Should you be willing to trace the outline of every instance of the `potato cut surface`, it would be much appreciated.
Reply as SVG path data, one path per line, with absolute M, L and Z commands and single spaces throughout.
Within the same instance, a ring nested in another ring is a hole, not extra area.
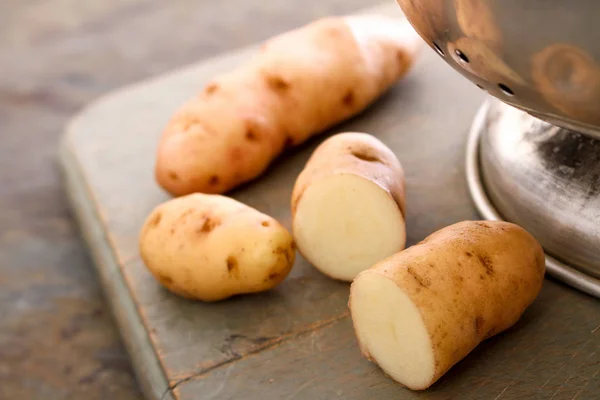
M 353 319 L 356 326 L 356 333 L 361 342 L 368 343 L 369 347 L 364 350 L 366 356 L 381 366 L 394 380 L 402 382 L 409 387 L 425 387 L 431 380 L 434 373 L 434 361 L 433 348 L 429 334 L 417 306 L 411 301 L 410 297 L 391 281 L 383 276 L 375 274 L 369 274 L 360 279 L 353 287 L 356 296 L 360 298 L 356 303 L 353 310 Z
M 294 229 L 294 237 L 303 254 L 310 262 L 327 275 L 337 279 L 350 281 L 360 272 L 386 257 L 393 254 L 405 246 L 405 231 L 404 220 L 398 205 L 389 193 L 376 183 L 359 175 L 347 174 L 337 174 L 325 177 L 310 185 L 304 192 L 296 210 Z

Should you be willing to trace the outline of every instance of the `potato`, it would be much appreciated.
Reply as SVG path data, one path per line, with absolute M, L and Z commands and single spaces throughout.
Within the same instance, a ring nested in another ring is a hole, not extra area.
M 155 162 L 155 176 L 158 183 L 175 197 L 195 192 L 222 194 L 261 175 L 284 150 L 304 142 L 309 138 L 361 112 L 409 71 L 423 42 L 407 21 L 379 16 L 352 16 L 348 17 L 327 17 L 268 40 L 254 58 L 234 69 L 214 77 L 199 94 L 181 106 L 168 123 L 160 139 Z
M 403 249 L 406 241 L 404 214 L 404 174 L 401 164 L 392 151 L 376 138 L 366 133 L 348 132 L 335 135 L 324 141 L 314 152 L 297 179 L 292 194 L 293 235 L 300 253 L 320 271 L 338 280 L 351 281 L 360 272 L 377 262 Z
M 466 221 L 445 228 L 431 235 L 420 243 L 377 263 L 373 268 L 359 274 L 352 284 L 349 305 L 357 338 L 364 355 L 378 365 L 394 380 L 413 390 L 422 390 L 429 387 L 484 340 L 513 326 L 537 296 L 542 286 L 545 270 L 544 252 L 538 242 L 527 232 L 513 223 Z
M 235 295 L 265 291 L 275 287 L 284 280 L 289 273 L 295 261 L 295 248 L 291 234 L 276 220 L 246 205 L 225 196 L 205 194 L 192 194 L 167 201 L 154 209 L 148 217 L 141 230 L 139 244 L 141 257 L 148 269 L 159 282 L 170 291 L 182 297 L 210 302 L 222 300 Z

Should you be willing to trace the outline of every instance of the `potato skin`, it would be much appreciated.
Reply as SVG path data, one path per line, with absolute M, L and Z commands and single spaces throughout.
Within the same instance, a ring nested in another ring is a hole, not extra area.
M 155 178 L 159 185 L 175 197 L 195 192 L 222 194 L 261 175 L 284 150 L 295 146 L 362 111 L 410 70 L 423 43 L 406 21 L 377 16 L 351 17 L 327 17 L 267 40 L 257 56 L 237 68 L 214 77 L 199 94 L 181 106 L 168 123 L 160 139 L 155 162 Z
M 369 134 L 360 132 L 344 132 L 331 136 L 317 147 L 298 176 L 293 189 L 291 200 L 291 207 L 292 217 L 295 217 L 297 206 L 306 188 L 313 183 L 325 177 L 337 174 L 351 174 L 360 176 L 375 183 L 390 194 L 398 205 L 403 217 L 405 213 L 405 175 L 401 164 L 393 152 L 384 144 L 380 140 Z
M 289 273 L 295 261 L 295 247 L 291 234 L 276 220 L 246 205 L 225 196 L 202 194 L 192 194 L 170 200 L 156 207 L 147 218 L 140 232 L 139 245 L 141 257 L 148 269 L 159 282 L 170 291 L 182 297 L 210 302 L 222 300 L 235 295 L 269 290 L 283 281 Z
M 465 221 L 447 227 L 434 233 L 421 242 L 384 260 L 358 275 L 357 280 L 363 274 L 379 274 L 391 280 L 407 294 L 418 308 L 431 338 L 435 359 L 435 373 L 428 387 L 436 381 L 484 340 L 513 326 L 538 295 L 543 283 L 545 268 L 545 260 L 542 247 L 528 232 L 514 224 L 498 221 Z M 371 359 L 365 348 L 361 347 L 367 358 Z

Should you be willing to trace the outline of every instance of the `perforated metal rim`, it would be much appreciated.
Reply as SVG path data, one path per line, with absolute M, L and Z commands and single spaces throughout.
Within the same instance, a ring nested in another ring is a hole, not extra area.
M 490 103 L 487 99 L 479 109 L 472 123 L 468 138 L 466 153 L 466 175 L 469 191 L 476 208 L 483 218 L 489 220 L 504 220 L 486 194 L 484 185 L 481 176 L 479 158 L 479 149 L 480 139 L 485 126 L 485 120 L 489 109 Z M 550 275 L 563 282 L 581 291 L 596 297 L 600 299 L 600 280 L 585 274 L 549 255 L 545 253 L 547 271 Z

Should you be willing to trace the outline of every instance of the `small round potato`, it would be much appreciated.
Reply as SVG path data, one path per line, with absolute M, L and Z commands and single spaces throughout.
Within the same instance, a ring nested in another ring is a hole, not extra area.
M 266 291 L 280 284 L 289 273 L 295 261 L 295 247 L 291 234 L 276 220 L 246 205 L 225 196 L 197 193 L 170 200 L 156 207 L 148 217 L 141 231 L 139 242 L 141 256 L 148 269 L 159 282 L 170 291 L 182 297 L 209 302 L 222 300 L 235 295 Z

